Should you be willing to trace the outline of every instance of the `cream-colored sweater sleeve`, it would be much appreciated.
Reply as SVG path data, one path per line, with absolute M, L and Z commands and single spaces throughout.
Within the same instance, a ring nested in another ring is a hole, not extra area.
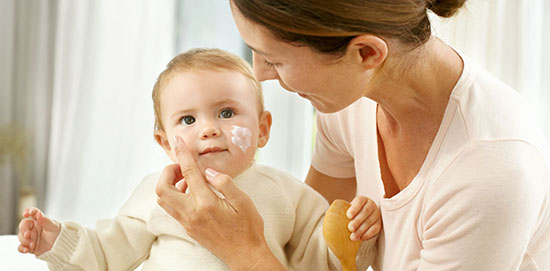
M 342 270 L 340 262 L 327 246 L 322 233 L 322 226 L 325 212 L 328 208 L 328 204 L 322 196 L 308 186 L 301 184 L 292 189 L 287 189 L 292 193 L 296 193 L 293 197 L 296 215 L 294 228 L 292 236 L 286 248 L 288 253 L 290 266 L 292 270 Z M 376 238 L 371 239 L 363 242 L 358 253 L 357 260 L 358 270 L 364 270 L 373 263 L 376 253 Z
M 70 222 L 62 222 L 62 229 L 51 250 L 37 258 L 48 262 L 49 270 L 133 270 L 148 256 L 152 244 L 156 237 L 150 230 L 146 222 L 147 217 L 156 202 L 154 194 L 154 187 L 158 178 L 158 173 L 145 178 L 122 208 L 114 219 L 98 221 L 95 230 L 86 228 L 76 223 Z

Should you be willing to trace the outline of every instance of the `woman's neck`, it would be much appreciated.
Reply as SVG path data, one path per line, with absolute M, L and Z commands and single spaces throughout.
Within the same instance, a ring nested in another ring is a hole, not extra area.
M 414 132 L 423 126 L 439 126 L 452 90 L 460 77 L 463 67 L 463 63 L 460 57 L 453 49 L 437 38 L 432 37 L 426 44 L 405 56 L 400 56 L 393 59 L 389 59 L 384 68 L 379 73 L 366 94 L 367 97 L 377 102 L 383 112 L 380 116 L 384 117 L 390 133 L 398 133 L 404 130 Z

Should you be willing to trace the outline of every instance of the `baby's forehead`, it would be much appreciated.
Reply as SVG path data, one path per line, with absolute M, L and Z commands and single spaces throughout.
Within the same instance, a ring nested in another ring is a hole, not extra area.
M 248 76 L 237 70 L 223 69 L 202 69 L 192 69 L 176 71 L 168 79 L 164 88 L 165 88 L 176 80 L 180 80 L 181 84 L 189 86 L 186 90 L 195 93 L 205 94 L 213 100 L 229 99 L 218 92 L 217 95 L 208 96 L 210 88 L 206 87 L 201 87 L 200 83 L 204 82 L 208 85 L 213 82 L 217 85 L 221 86 L 223 90 L 227 90 L 227 94 L 236 89 L 243 90 L 245 91 L 239 91 L 240 98 L 243 98 L 249 95 L 257 101 L 259 109 L 263 111 L 263 98 L 261 92 L 261 87 L 256 85 L 256 81 Z M 222 78 L 213 78 L 213 74 L 218 75 L 222 74 L 229 75 Z M 198 84 L 200 85 L 194 88 L 191 84 Z M 239 81 L 241 83 L 234 83 Z

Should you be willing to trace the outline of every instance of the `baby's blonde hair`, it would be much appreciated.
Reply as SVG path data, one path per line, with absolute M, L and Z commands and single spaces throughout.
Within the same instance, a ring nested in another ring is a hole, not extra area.
M 181 73 L 203 70 L 216 71 L 234 71 L 240 73 L 249 79 L 258 97 L 259 112 L 264 112 L 263 96 L 261 84 L 254 77 L 251 66 L 241 58 L 229 52 L 219 49 L 214 49 L 196 48 L 177 55 L 167 64 L 166 68 L 158 77 L 153 89 L 152 97 L 154 105 L 155 121 L 155 130 L 164 130 L 163 124 L 160 117 L 161 116 L 160 97 L 161 91 L 164 87 L 176 74 Z

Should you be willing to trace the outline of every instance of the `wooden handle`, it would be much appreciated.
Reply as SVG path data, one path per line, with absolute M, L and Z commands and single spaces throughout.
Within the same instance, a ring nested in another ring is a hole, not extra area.
M 349 238 L 351 233 L 348 229 L 348 225 L 350 221 L 345 214 L 350 206 L 349 202 L 342 200 L 335 200 L 331 205 L 327 211 L 323 223 L 323 235 L 328 246 L 335 255 L 340 261 L 344 271 L 356 271 L 356 261 L 355 259 L 360 245 L 360 241 L 353 241 Z

